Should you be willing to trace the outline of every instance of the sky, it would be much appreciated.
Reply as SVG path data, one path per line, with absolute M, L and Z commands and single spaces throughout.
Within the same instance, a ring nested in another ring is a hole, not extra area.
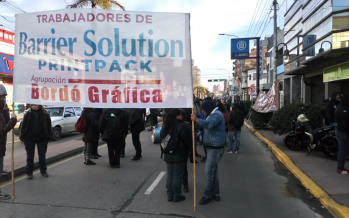
M 219 83 L 206 82 L 210 79 L 228 78 L 232 73 L 232 61 L 230 58 L 230 39 L 235 37 L 225 36 L 219 36 L 220 33 L 235 35 L 239 37 L 254 36 L 268 36 L 272 35 L 272 26 L 273 22 L 269 22 L 272 14 L 269 14 L 271 4 L 273 0 L 214 0 L 170 0 L 118 0 L 127 10 L 132 11 L 161 12 L 191 13 L 191 32 L 192 56 L 195 65 L 201 69 L 201 81 L 202 85 L 212 90 L 212 86 Z M 74 2 L 72 0 L 10 0 L 27 12 L 31 12 L 64 9 L 68 3 Z M 0 17 L 0 24 L 4 24 L 6 28 L 14 28 L 15 13 L 0 3 L 0 13 L 5 17 Z M 251 28 L 249 28 L 253 17 L 254 14 L 256 19 Z M 281 3 L 286 1 L 286 5 L 289 0 L 279 0 Z M 265 30 L 262 34 L 263 28 Z

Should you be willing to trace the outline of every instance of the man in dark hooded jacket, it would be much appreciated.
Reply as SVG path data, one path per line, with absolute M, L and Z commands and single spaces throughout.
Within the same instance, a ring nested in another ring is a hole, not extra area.
M 93 110 L 93 108 L 84 108 L 83 112 L 82 110 L 82 116 L 83 114 L 86 118 L 87 127 L 88 127 L 86 132 L 82 134 L 82 138 L 85 144 L 84 149 L 84 160 L 85 158 L 84 164 L 89 165 L 95 165 L 96 163 L 92 161 L 91 160 L 93 148 L 93 143 L 95 143 L 99 138 L 99 130 L 98 123 L 96 119 L 96 115 Z
M 330 125 L 334 123 L 335 123 L 335 113 L 336 109 L 340 102 L 340 93 L 338 92 L 333 92 L 330 101 L 326 104 L 325 109 L 325 115 L 326 113 L 325 123 L 326 125 Z
M 337 168 L 337 172 L 341 174 L 348 174 L 349 170 L 344 168 L 344 165 L 348 155 L 349 147 L 349 95 L 345 94 L 342 98 L 340 103 L 337 108 L 335 112 L 335 121 L 337 125 L 335 134 L 338 141 L 338 153 Z
M 115 168 L 120 168 L 120 159 L 121 153 L 124 148 L 123 145 L 128 132 L 128 123 L 127 116 L 126 112 L 120 109 L 105 109 L 102 114 L 99 124 L 99 129 L 102 136 L 102 140 L 107 142 L 108 149 L 109 163 L 108 167 Z

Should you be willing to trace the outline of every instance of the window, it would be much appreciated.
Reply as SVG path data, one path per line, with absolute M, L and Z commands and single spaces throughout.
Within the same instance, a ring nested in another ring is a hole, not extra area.
M 9 39 L 12 40 L 12 35 L 9 35 Z
M 251 73 L 249 76 L 249 80 L 251 80 Z
M 75 107 L 74 109 L 76 114 L 76 116 L 81 116 L 82 110 L 83 109 L 79 107 Z
M 59 117 L 63 115 L 64 108 L 63 107 L 59 107 L 51 108 L 52 107 L 48 108 L 45 109 L 50 116 L 51 117 Z
M 4 38 L 7 39 L 8 39 L 8 34 L 4 34 Z
M 64 116 L 68 116 L 71 117 L 75 116 L 75 113 L 73 109 L 74 108 L 68 107 L 65 109 L 65 113 Z

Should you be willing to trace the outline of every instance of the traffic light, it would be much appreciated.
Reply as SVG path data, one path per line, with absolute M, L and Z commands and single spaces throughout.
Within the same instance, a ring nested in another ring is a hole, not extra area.
M 208 82 L 220 82 L 227 81 L 227 79 L 209 79 Z

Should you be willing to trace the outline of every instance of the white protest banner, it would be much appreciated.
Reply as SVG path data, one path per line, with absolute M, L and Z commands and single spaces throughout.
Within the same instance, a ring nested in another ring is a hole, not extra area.
M 260 92 L 257 98 L 255 104 L 251 107 L 256 111 L 262 113 L 266 113 L 273 112 L 277 111 L 279 107 L 279 99 L 278 95 L 279 91 L 279 80 L 275 80 L 272 86 L 268 92 L 269 93 Z
M 192 107 L 193 102 L 192 87 L 190 41 L 190 14 L 172 13 L 129 12 L 108 10 L 88 9 L 68 9 L 62 10 L 20 14 L 16 15 L 16 34 L 14 66 L 14 90 L 13 97 L 15 102 L 48 105 L 78 106 L 102 108 L 151 108 Z

